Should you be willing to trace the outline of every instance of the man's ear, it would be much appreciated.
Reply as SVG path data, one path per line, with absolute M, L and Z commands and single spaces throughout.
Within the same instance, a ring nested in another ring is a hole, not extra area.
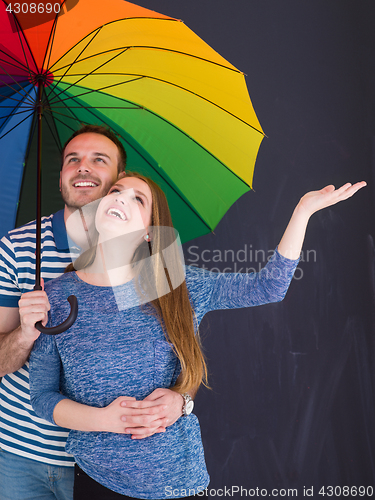
M 59 183 L 59 189 L 61 193 L 61 172 L 60 170 Z
M 126 177 L 126 173 L 127 172 L 124 171 L 120 172 L 118 176 L 118 180 L 123 178 Z

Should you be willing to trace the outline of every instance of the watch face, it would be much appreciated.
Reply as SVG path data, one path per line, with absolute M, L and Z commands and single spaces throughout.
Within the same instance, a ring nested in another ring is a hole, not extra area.
M 192 400 L 188 402 L 185 407 L 185 415 L 189 415 L 193 410 L 194 406 L 194 402 Z

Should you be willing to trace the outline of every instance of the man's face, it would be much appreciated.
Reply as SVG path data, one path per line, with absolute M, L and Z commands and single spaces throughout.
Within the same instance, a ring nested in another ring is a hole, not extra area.
M 116 145 L 109 139 L 101 134 L 91 133 L 86 133 L 77 136 L 69 142 L 64 151 L 63 166 L 60 175 L 60 185 L 62 196 L 66 206 L 65 212 L 66 216 L 85 205 L 106 195 L 112 185 L 116 182 L 118 175 L 118 150 Z

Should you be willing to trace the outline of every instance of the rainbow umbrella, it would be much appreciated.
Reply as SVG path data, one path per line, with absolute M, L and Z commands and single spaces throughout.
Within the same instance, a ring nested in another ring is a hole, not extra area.
M 122 0 L 82 0 L 71 2 L 56 0 L 46 5 L 44 13 L 30 13 L 35 3 L 23 1 L 21 10 L 8 1 L 0 0 L 0 204 L 0 234 L 33 218 L 34 174 L 39 162 L 42 166 L 43 213 L 47 215 L 62 206 L 58 186 L 61 145 L 82 123 L 103 124 L 114 130 L 123 142 L 128 154 L 128 168 L 150 176 L 160 185 L 167 195 L 175 225 L 183 242 L 213 230 L 230 206 L 251 187 L 255 158 L 264 135 L 252 106 L 243 74 L 211 48 L 181 21 Z M 47 12 L 47 5 L 53 5 L 54 11 Z

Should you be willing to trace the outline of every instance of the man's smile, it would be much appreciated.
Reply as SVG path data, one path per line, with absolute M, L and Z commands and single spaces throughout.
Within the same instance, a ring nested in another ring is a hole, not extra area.
M 85 180 L 80 180 L 73 183 L 73 187 L 77 188 L 84 187 L 97 187 L 99 184 L 93 181 Z

